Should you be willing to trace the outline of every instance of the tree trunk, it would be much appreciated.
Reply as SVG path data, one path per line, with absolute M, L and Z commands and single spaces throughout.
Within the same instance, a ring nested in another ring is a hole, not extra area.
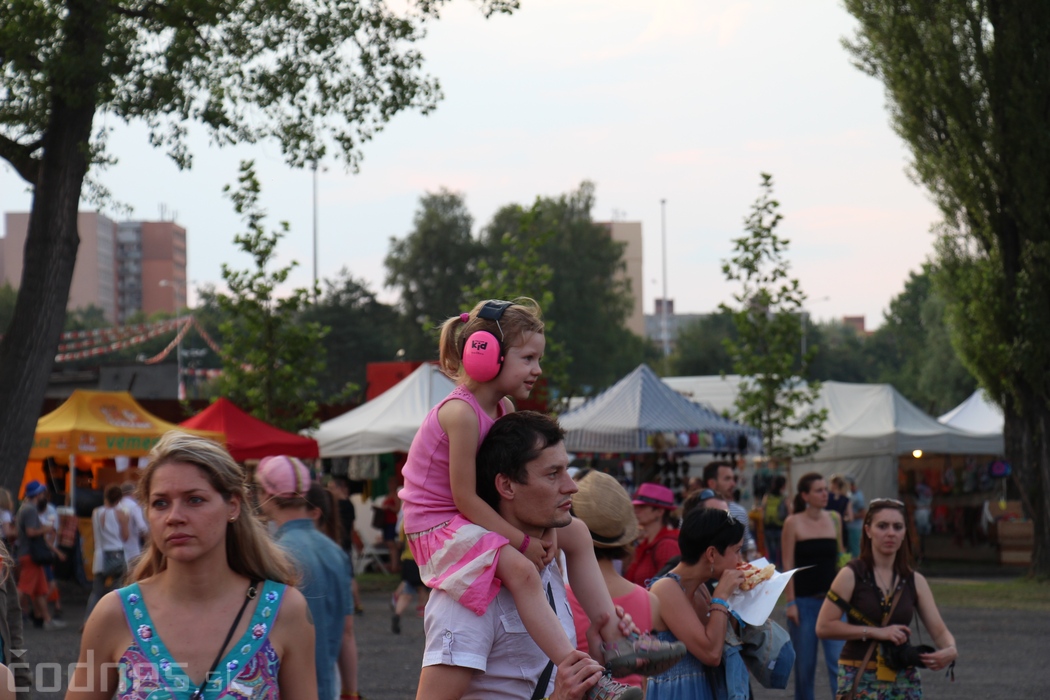
M 1034 538 L 1031 574 L 1044 577 L 1050 575 L 1050 439 L 1050 412 L 1042 401 L 1027 391 L 1023 405 L 1018 411 L 1011 405 L 1014 401 L 1009 401 L 1005 411 L 1004 438 L 1006 456 L 1015 470 L 1025 497 L 1026 516 L 1034 522 Z
M 77 215 L 82 186 L 88 168 L 89 146 L 93 117 L 96 110 L 106 35 L 100 17 L 106 13 L 105 4 L 92 0 L 71 0 L 67 5 L 69 12 L 64 22 L 66 29 L 60 62 L 65 72 L 52 76 L 52 101 L 47 128 L 43 138 L 43 155 L 35 187 L 25 248 L 22 278 L 12 321 L 0 344 L 0 452 L 0 484 L 18 494 L 62 329 L 78 246 Z

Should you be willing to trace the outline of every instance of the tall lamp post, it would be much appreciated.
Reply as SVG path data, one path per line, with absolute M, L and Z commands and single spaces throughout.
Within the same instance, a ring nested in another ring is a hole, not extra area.
M 666 199 L 661 199 L 661 218 L 662 252 L 662 273 L 663 297 L 661 307 L 661 325 L 662 345 L 666 368 L 666 359 L 670 354 L 668 318 L 667 261 L 666 250 L 666 218 L 665 211 Z
M 178 339 L 176 351 L 177 359 L 177 384 L 176 395 L 178 400 L 184 400 L 186 397 L 184 389 L 182 374 L 182 341 L 181 322 L 182 318 L 179 314 L 178 301 L 179 297 L 177 289 L 181 286 L 185 294 L 185 282 L 180 280 L 173 280 L 163 279 L 158 281 L 158 285 L 162 287 L 171 287 L 173 291 L 173 295 L 175 302 L 177 318 L 177 337 Z

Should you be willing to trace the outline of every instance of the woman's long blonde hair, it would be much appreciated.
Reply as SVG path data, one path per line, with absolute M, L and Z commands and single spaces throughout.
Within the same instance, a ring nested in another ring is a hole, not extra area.
M 270 580 L 291 585 L 297 582 L 298 576 L 290 559 L 273 541 L 255 514 L 247 493 L 245 472 L 220 445 L 207 439 L 176 431 L 170 431 L 163 436 L 150 453 L 150 462 L 139 480 L 136 496 L 147 512 L 151 509 L 150 494 L 152 478 L 158 468 L 175 463 L 195 466 L 227 503 L 234 494 L 240 498 L 240 508 L 235 521 L 226 525 L 226 553 L 228 566 L 235 572 L 252 580 Z M 140 559 L 128 576 L 128 583 L 140 581 L 166 569 L 166 558 L 150 539 Z
M 488 331 L 501 340 L 504 351 L 518 344 L 524 343 L 526 333 L 544 333 L 544 324 L 540 308 L 536 301 L 527 297 L 519 297 L 512 300 L 511 305 L 505 309 L 499 322 L 480 318 L 477 314 L 488 301 L 479 302 L 466 317 L 465 322 L 462 315 L 449 318 L 442 324 L 439 345 L 439 364 L 442 371 L 449 377 L 458 383 L 462 383 L 467 379 L 462 367 L 464 346 L 468 337 L 476 331 Z

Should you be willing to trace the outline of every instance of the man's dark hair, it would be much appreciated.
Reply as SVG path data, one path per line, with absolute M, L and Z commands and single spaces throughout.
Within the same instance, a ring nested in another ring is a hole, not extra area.
M 735 466 L 731 463 L 723 461 L 716 461 L 705 465 L 702 475 L 703 483 L 704 487 L 710 487 L 710 481 L 717 480 L 718 468 L 725 467 L 735 471 Z
M 507 414 L 497 420 L 482 443 L 476 458 L 477 493 L 488 505 L 497 510 L 500 498 L 495 486 L 495 478 L 499 475 L 506 476 L 516 483 L 527 483 L 526 465 L 547 448 L 562 442 L 565 435 L 557 421 L 544 414 L 533 411 L 521 411 Z

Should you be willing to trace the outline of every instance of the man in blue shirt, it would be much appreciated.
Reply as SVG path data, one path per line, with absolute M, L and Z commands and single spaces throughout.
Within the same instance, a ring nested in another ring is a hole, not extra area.
M 337 696 L 333 671 L 338 662 L 343 687 L 339 697 L 346 700 L 358 698 L 356 671 L 339 649 L 352 642 L 354 605 L 351 590 L 350 562 L 345 552 L 332 540 L 318 530 L 315 524 L 317 513 L 304 499 L 311 481 L 309 470 L 296 457 L 276 456 L 262 459 L 256 471 L 255 482 L 260 513 L 277 525 L 276 540 L 295 562 L 301 577 L 298 587 L 305 597 L 313 620 L 316 638 L 315 653 L 319 700 L 335 700 Z

